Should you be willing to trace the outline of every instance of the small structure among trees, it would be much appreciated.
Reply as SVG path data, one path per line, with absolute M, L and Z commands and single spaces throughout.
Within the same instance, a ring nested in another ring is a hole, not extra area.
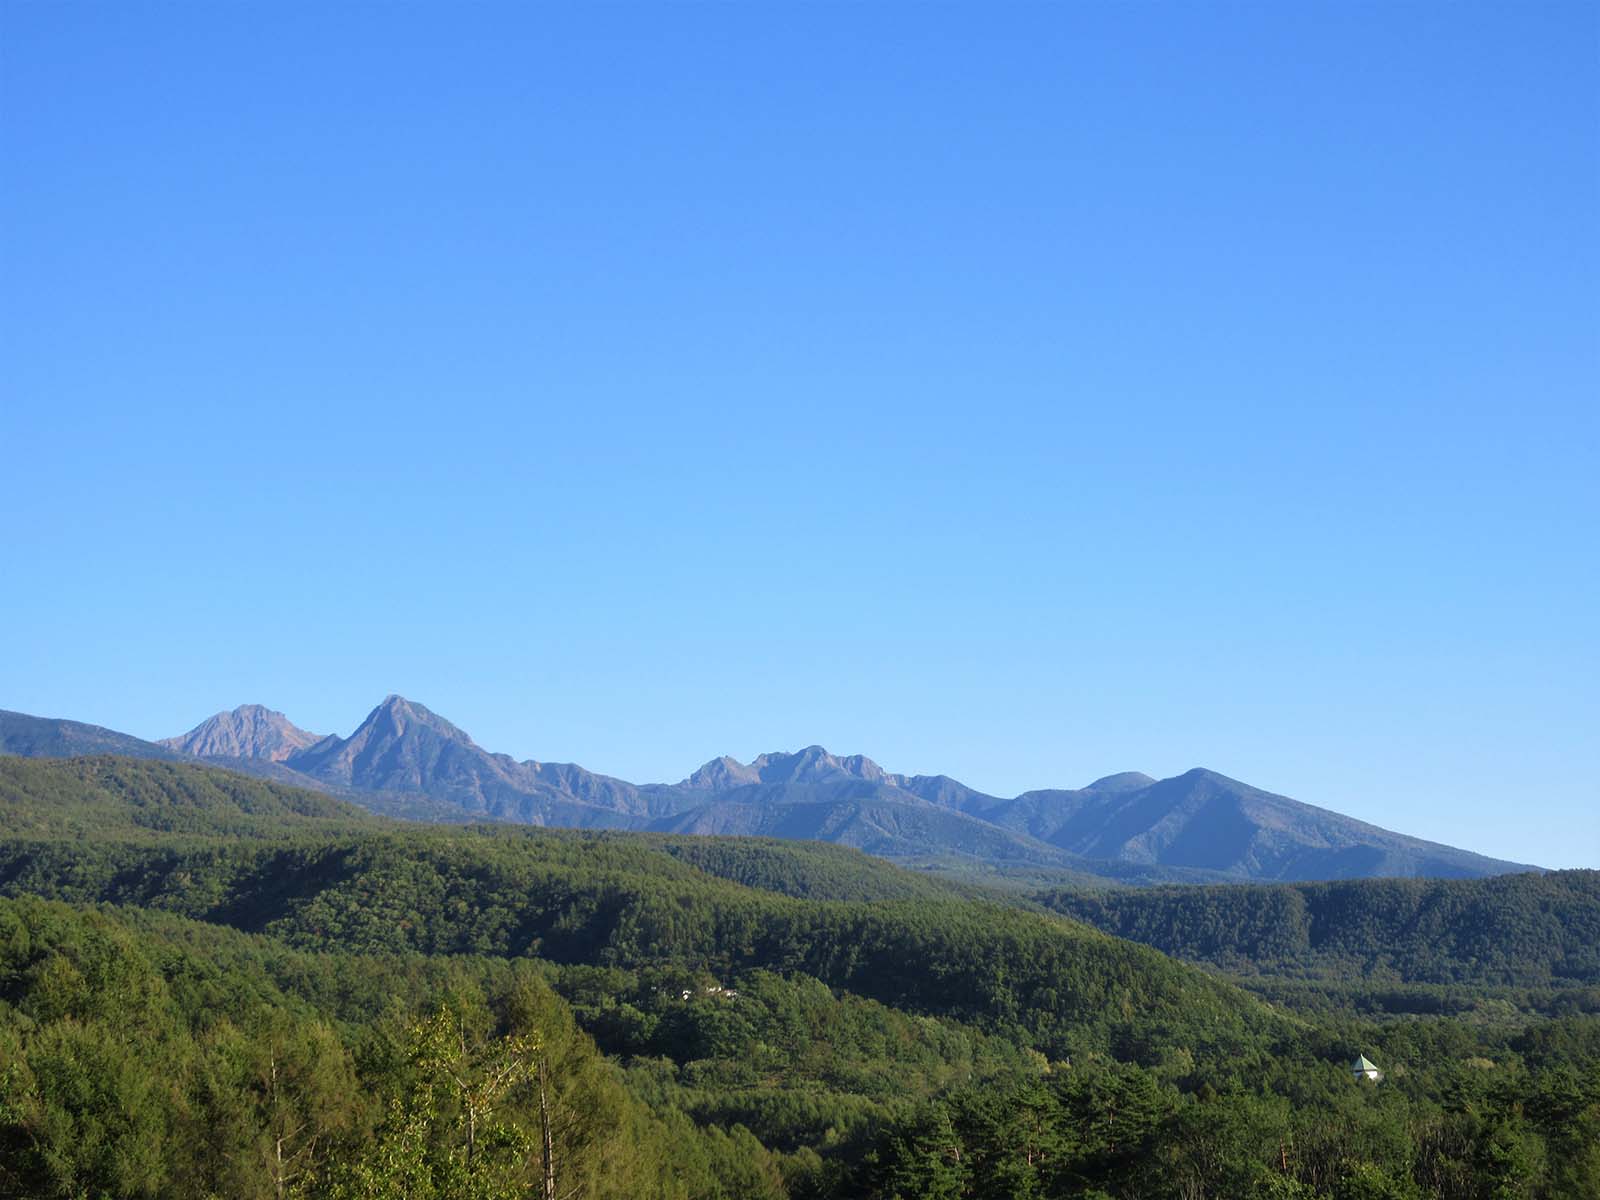
M 1359 1054 L 1351 1067 L 1352 1072 L 1357 1081 L 1365 1080 L 1373 1082 L 1381 1082 L 1383 1078 L 1383 1072 L 1363 1054 Z

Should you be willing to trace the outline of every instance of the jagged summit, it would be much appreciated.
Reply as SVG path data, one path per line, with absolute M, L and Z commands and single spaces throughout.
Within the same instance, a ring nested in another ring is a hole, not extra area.
M 465 789 L 481 795 L 479 774 L 497 777 L 505 773 L 494 757 L 481 750 L 466 733 L 420 704 L 393 693 L 375 707 L 348 738 L 331 737 L 290 758 L 289 766 L 335 784 L 387 791 L 428 792 L 436 789 L 431 785 L 448 783 L 453 793 Z
M 683 780 L 680 786 L 697 790 L 725 790 L 760 782 L 760 772 L 751 765 L 742 763 L 730 756 L 725 755 L 709 761 Z
M 159 744 L 180 752 L 205 757 L 217 756 L 282 762 L 323 740 L 323 736 L 307 732 L 292 724 L 284 714 L 257 704 L 245 704 L 227 712 L 217 713 L 183 735 L 160 740 Z
M 893 783 L 893 778 L 874 762 L 862 755 L 836 756 L 820 745 L 812 745 L 793 752 L 776 751 L 761 754 L 748 764 L 724 755 L 705 764 L 678 786 L 700 790 L 724 791 L 759 784 L 815 784 L 850 779 L 874 783 Z
M 749 765 L 760 774 L 761 781 L 768 783 L 816 783 L 846 777 L 874 782 L 883 782 L 887 775 L 876 763 L 862 755 L 840 757 L 833 755 L 820 745 L 812 745 L 793 753 L 775 752 L 762 754 Z

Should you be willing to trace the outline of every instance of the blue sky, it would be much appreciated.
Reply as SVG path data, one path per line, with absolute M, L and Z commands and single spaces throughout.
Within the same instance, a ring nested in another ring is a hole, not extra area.
M 679 778 L 711 756 L 821 744 L 1006 794 L 1134 768 L 1165 776 L 1197 764 L 1403 831 L 1547 866 L 1600 865 L 1600 483 L 1599 11 L 1592 5 L 147 5 L 5 4 L 0 9 L 0 706 L 166 736 L 239 702 L 266 702 L 312 730 L 346 733 L 389 691 L 423 701 L 494 749 L 647 780 Z

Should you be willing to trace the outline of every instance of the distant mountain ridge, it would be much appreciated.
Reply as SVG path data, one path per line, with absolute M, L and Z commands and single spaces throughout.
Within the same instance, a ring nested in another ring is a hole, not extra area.
M 391 694 L 347 737 L 308 734 L 276 711 L 254 704 L 213 716 L 187 733 L 154 744 L 98 727 L 0 712 L 0 752 L 45 758 L 110 753 L 157 758 L 198 757 L 209 763 L 338 795 L 382 812 L 427 820 L 499 820 L 540 825 L 763 836 L 836 842 L 886 857 L 1068 872 L 1125 882 L 1287 881 L 1395 876 L 1477 877 L 1536 869 L 1399 834 L 1247 785 L 1201 767 L 1163 781 L 1133 771 L 1106 776 L 1080 789 L 1043 789 L 1008 798 L 987 795 L 947 776 L 894 775 L 863 755 L 837 756 L 820 746 L 762 754 L 747 764 L 727 755 L 709 761 L 678 783 L 637 785 L 571 764 L 522 761 L 480 748 L 465 731 L 416 702 Z

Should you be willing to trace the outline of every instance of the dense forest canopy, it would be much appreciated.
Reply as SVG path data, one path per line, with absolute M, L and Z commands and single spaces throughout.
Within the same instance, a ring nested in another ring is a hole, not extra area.
M 1581 1003 L 1556 1018 L 1498 997 L 1495 987 L 1593 983 L 1590 873 L 1495 880 L 1007 895 L 949 884 L 829 845 L 491 827 L 439 829 L 386 821 L 316 794 L 194 766 L 102 758 L 0 765 L 0 1196 L 373 1196 L 950 1197 L 1590 1197 L 1600 1193 L 1600 1021 Z M 1451 1017 L 1362 1006 L 1347 988 L 1380 969 L 1397 985 L 1447 987 L 1481 1005 Z M 1211 965 L 1203 971 L 1060 913 L 1171 947 Z M 1384 1069 L 1382 1084 L 1357 1082 L 1348 1065 L 1361 1052 Z M 1362 958 L 1351 948 L 1377 941 L 1387 956 Z
M 1381 980 L 1444 984 L 1460 982 L 1513 985 L 1600 984 L 1600 871 L 1509 874 L 1484 880 L 1392 879 L 1285 885 L 1238 885 L 1046 892 L 1035 897 L 1049 908 L 1180 957 L 1208 962 L 1237 973 L 1288 973 L 1336 978 L 1354 973 Z

